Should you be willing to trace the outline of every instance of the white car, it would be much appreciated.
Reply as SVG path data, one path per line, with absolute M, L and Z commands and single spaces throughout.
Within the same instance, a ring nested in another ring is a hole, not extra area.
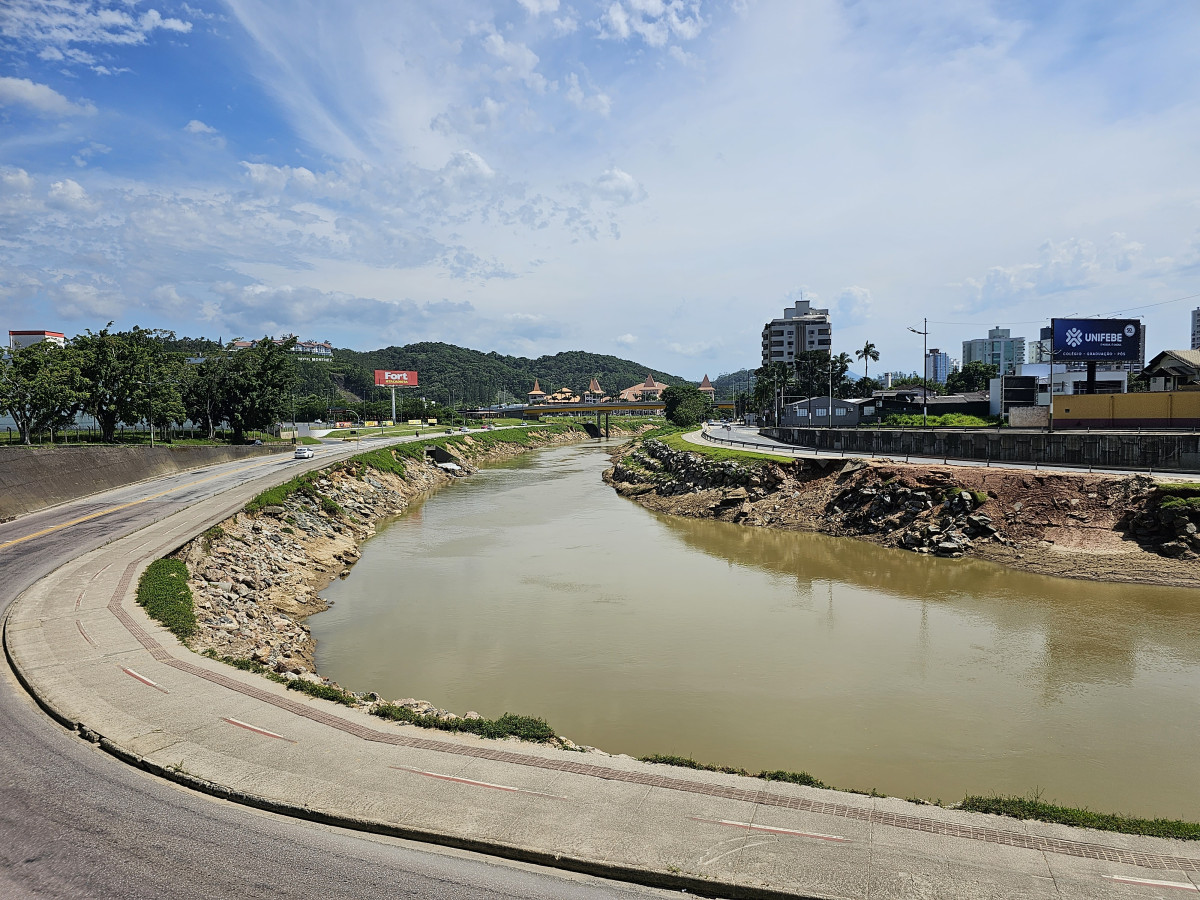
M 295 459 L 313 459 L 315 454 L 313 448 L 306 446 L 298 446 L 295 451 L 294 456 Z

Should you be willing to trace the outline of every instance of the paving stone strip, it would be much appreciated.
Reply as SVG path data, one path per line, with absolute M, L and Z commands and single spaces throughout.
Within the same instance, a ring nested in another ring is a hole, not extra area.
M 781 796 L 759 789 L 742 789 L 569 761 L 544 758 L 480 746 L 476 747 L 380 731 L 336 716 L 308 703 L 301 703 L 175 657 L 146 632 L 122 605 L 139 564 L 153 554 L 145 554 L 128 564 L 107 607 L 156 661 L 286 711 L 368 741 L 587 776 L 819 814 L 929 833 L 1081 858 L 1095 859 L 1159 870 L 1200 872 L 1200 859 L 1144 852 L 981 826 L 960 824 L 804 798 Z

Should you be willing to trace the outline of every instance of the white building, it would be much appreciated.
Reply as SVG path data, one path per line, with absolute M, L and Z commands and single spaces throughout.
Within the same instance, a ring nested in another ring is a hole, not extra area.
M 771 320 L 762 329 L 762 362 L 764 366 L 774 362 L 793 363 L 798 353 L 817 350 L 831 351 L 831 318 L 828 309 L 813 309 L 808 300 L 797 300 L 794 308 L 785 309 L 783 317 Z
M 1054 363 L 1053 368 L 1053 395 L 1074 395 L 1087 393 L 1087 380 L 1085 372 L 1062 363 Z M 1028 363 L 1017 366 L 1015 372 L 1009 373 L 1010 378 L 1033 377 L 1036 387 L 1036 406 L 1049 406 L 1051 393 L 1051 367 L 1049 363 L 1036 364 Z M 1123 370 L 1097 371 L 1095 393 L 1127 393 L 1129 373 Z M 1002 402 L 1006 392 L 1001 378 L 994 378 L 989 381 L 991 415 L 1001 415 Z
M 45 341 L 53 343 L 59 346 L 65 346 L 66 339 L 63 333 L 44 331 L 20 331 L 9 330 L 9 349 L 14 350 Z
M 976 361 L 997 366 L 1000 375 L 1015 374 L 1016 367 L 1025 363 L 1025 337 L 1011 337 L 1010 330 L 997 327 L 989 330 L 988 338 L 963 341 L 963 366 Z
M 940 384 L 946 384 L 950 370 L 950 357 L 947 353 L 936 348 L 930 348 L 926 354 L 924 379 Z

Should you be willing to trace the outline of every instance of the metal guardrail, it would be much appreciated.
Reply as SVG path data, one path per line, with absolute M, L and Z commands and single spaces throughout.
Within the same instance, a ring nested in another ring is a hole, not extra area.
M 800 445 L 763 444 L 759 442 L 717 437 L 702 427 L 701 438 L 711 443 L 745 447 L 779 454 L 789 453 L 794 457 L 801 453 L 818 458 L 824 457 L 847 458 L 847 450 L 828 450 Z M 1002 468 L 1041 470 L 1041 468 L 1084 471 L 1089 474 L 1098 471 L 1122 474 L 1144 473 L 1154 475 L 1153 465 L 1143 469 L 1128 467 L 1107 467 L 1102 465 L 1039 461 L 1023 462 L 997 460 L 997 465 Z M 981 461 L 974 457 L 934 456 L 915 456 L 906 452 L 904 462 L 908 465 L 914 458 L 919 462 L 934 462 L 941 458 L 943 465 L 958 465 L 991 468 L 993 462 L 990 455 Z M 849 451 L 850 458 L 879 458 L 873 449 L 868 452 Z M 1173 469 L 1159 470 L 1159 474 L 1198 474 L 1200 470 Z M 885 459 L 899 459 L 898 455 L 884 455 Z

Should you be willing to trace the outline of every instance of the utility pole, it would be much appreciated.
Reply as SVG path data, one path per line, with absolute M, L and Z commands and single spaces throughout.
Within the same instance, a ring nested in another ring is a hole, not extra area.
M 923 347 L 922 380 L 923 418 L 923 427 L 927 427 L 927 396 L 928 392 L 927 361 L 927 341 L 928 331 L 927 318 L 923 318 L 923 332 L 911 327 L 907 327 L 909 331 L 923 336 Z
M 827 419 L 827 428 L 832 430 L 833 426 L 833 365 L 832 348 L 830 348 L 829 355 L 829 403 Z

